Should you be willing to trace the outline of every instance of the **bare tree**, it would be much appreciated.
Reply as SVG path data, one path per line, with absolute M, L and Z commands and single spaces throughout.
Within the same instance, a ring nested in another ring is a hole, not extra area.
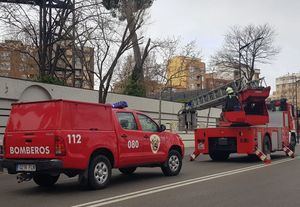
M 125 87 L 127 86 L 129 80 L 133 70 L 135 63 L 134 58 L 132 53 L 130 53 L 128 54 L 120 60 L 120 64 L 119 65 L 120 69 L 116 71 L 115 75 L 113 76 L 113 80 L 112 91 L 116 93 L 119 93 L 124 94 Z
M 130 79 L 126 88 L 125 93 L 129 95 L 133 95 L 144 96 L 145 94 L 144 73 L 144 69 L 143 67 L 146 59 L 150 52 L 155 46 L 151 46 L 151 40 L 150 38 L 146 41 L 144 46 L 143 51 L 141 49 L 137 32 L 136 31 L 136 21 L 138 21 L 136 13 L 143 12 L 142 18 L 145 19 L 146 9 L 150 7 L 153 3 L 153 0 L 106 0 L 102 2 L 108 10 L 112 10 L 114 15 L 118 17 L 121 21 L 126 20 L 129 30 L 131 34 L 134 58 L 135 60 L 135 65 L 132 72 Z
M 157 80 L 159 84 L 159 122 L 161 125 L 161 113 L 162 95 L 165 90 L 170 89 L 172 92 L 172 81 L 177 80 L 190 78 L 190 66 L 199 61 L 201 57 L 201 50 L 198 49 L 194 41 L 189 42 L 183 46 L 181 46 L 181 41 L 177 38 L 171 38 L 164 40 L 160 41 L 159 47 L 155 48 L 151 53 L 156 53 L 156 62 L 152 63 L 153 65 L 150 70 L 152 70 L 151 74 L 154 74 L 153 79 Z M 176 66 L 176 70 L 172 71 L 168 70 L 170 66 L 171 60 L 176 57 L 180 57 L 180 64 Z
M 81 37 L 80 44 L 83 46 L 89 45 L 94 48 L 95 58 L 95 71 L 91 71 L 95 76 L 99 85 L 99 103 L 105 103 L 109 89 L 110 89 L 111 85 L 112 78 L 117 69 L 122 56 L 129 50 L 133 48 L 132 36 L 135 34 L 129 30 L 129 25 L 134 23 L 127 23 L 111 17 L 111 14 L 104 8 L 102 4 L 95 4 L 90 10 L 88 14 L 89 18 L 89 24 L 83 25 L 83 31 L 90 31 L 85 33 L 84 37 L 80 36 Z M 143 16 L 143 11 L 138 11 L 136 14 L 134 24 L 135 32 L 136 32 L 144 25 Z M 141 44 L 142 38 L 137 39 L 137 44 Z
M 41 59 L 45 58 L 38 49 L 38 54 L 31 54 L 39 67 L 41 75 L 45 75 L 56 76 L 57 69 L 65 70 L 64 77 L 65 81 L 72 77 L 74 87 L 75 82 L 75 59 L 78 58 L 82 68 L 86 68 L 86 72 L 82 74 L 90 85 L 90 87 L 94 85 L 94 76 L 99 85 L 99 102 L 105 103 L 113 74 L 118 67 L 119 61 L 121 57 L 125 52 L 134 47 L 139 47 L 144 37 L 138 38 L 137 33 L 144 24 L 145 10 L 145 4 L 131 4 L 127 7 L 128 0 L 121 1 L 120 14 L 125 20 L 127 8 L 133 9 L 130 18 L 125 21 L 121 21 L 117 18 L 112 17 L 111 12 L 105 9 L 105 1 L 101 2 L 97 0 L 78 1 L 70 8 L 57 9 L 51 13 L 47 13 L 50 17 L 47 27 L 46 36 L 48 39 L 43 41 L 39 40 L 39 33 L 44 31 L 40 31 L 38 25 L 38 18 L 33 18 L 38 16 L 38 9 L 33 6 L 23 6 L 16 4 L 7 6 L 3 5 L 0 9 L 1 13 L 0 20 L 10 26 L 18 36 L 30 40 L 26 42 L 36 48 L 40 48 L 40 44 L 47 43 L 47 70 L 45 70 L 41 63 Z M 85 55 L 85 48 L 93 48 L 92 60 Z M 96 68 L 93 70 L 89 70 L 91 63 Z M 71 49 L 72 58 L 67 56 Z M 72 0 L 64 0 L 68 3 Z M 147 56 L 144 51 L 143 55 Z M 31 12 L 27 12 L 29 8 Z M 78 60 L 76 61 L 77 66 Z
M 275 31 L 268 23 L 263 25 L 249 25 L 244 27 L 236 26 L 232 27 L 229 32 L 225 36 L 224 45 L 212 58 L 212 64 L 224 71 L 233 70 L 238 70 L 241 76 L 245 77 L 248 81 L 252 80 L 255 73 L 255 68 L 258 63 L 263 64 L 269 63 L 275 55 L 276 56 L 279 52 L 279 48 L 274 46 Z
M 85 3 L 87 1 L 76 1 L 76 3 L 72 0 L 62 0 L 58 3 L 66 6 L 50 8 L 49 4 L 43 11 L 42 9 L 42 5 L 34 5 L 14 4 L 0 3 L 0 22 L 5 25 L 6 37 L 22 41 L 28 46 L 28 50 L 18 51 L 29 55 L 34 60 L 39 69 L 39 73 L 41 78 L 45 76 L 54 77 L 58 78 L 57 72 L 64 73 L 64 81 L 66 82 L 68 78 L 72 77 L 72 84 L 75 85 L 75 64 L 73 54 L 72 55 L 72 60 L 67 56 L 67 51 L 72 50 L 72 54 L 75 49 L 74 33 L 76 25 L 83 20 L 80 15 L 76 15 L 79 11 L 83 11 L 85 7 L 90 6 Z M 56 4 L 52 2 L 54 6 Z
M 164 41 L 161 45 L 156 51 L 159 55 L 159 56 L 156 68 L 154 68 L 156 75 L 160 78 L 159 82 L 163 83 L 165 89 L 172 86 L 171 81 L 175 79 L 186 78 L 190 78 L 186 76 L 186 72 L 191 68 L 188 68 L 201 59 L 201 51 L 197 47 L 195 41 L 189 42 L 182 47 L 180 41 L 177 37 L 177 39 L 171 39 Z M 166 68 L 170 67 L 171 60 L 176 57 L 179 57 L 180 60 L 176 67 L 174 71 L 171 71 Z

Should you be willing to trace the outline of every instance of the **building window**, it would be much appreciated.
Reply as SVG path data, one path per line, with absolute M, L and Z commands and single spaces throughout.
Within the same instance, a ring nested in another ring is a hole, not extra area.
M 9 72 L 7 71 L 0 71 L 0 75 L 4 76 L 8 76 L 9 74 Z
M 81 76 L 81 70 L 75 70 L 75 76 Z
M 82 66 L 81 59 L 80 58 L 76 58 L 75 61 L 75 67 L 76 69 L 80 69 L 84 66 Z
M 81 88 L 82 86 L 82 81 L 80 80 L 75 80 L 75 87 Z
M 195 68 L 192 66 L 190 66 L 189 71 L 190 69 L 190 73 L 194 73 L 195 72 Z
M 29 57 L 27 54 L 21 53 L 20 56 L 22 62 L 24 62 L 28 61 L 28 57 Z
M 4 70 L 9 71 L 11 69 L 11 65 L 10 62 L 4 62 L 0 63 L 0 70 Z
M 60 78 L 64 77 L 64 71 L 58 70 L 56 71 L 55 72 L 56 76 L 60 77 Z
M 0 54 L 0 59 L 3 61 L 10 61 L 10 58 L 11 52 L 7 51 L 2 51 Z

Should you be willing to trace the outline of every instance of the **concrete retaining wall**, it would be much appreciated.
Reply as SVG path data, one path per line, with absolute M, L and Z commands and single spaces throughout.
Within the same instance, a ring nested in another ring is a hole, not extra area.
M 4 77 L 0 77 L 0 144 L 2 144 L 2 140 L 4 133 L 6 124 L 10 114 L 11 103 L 15 102 L 19 102 L 55 99 L 62 99 L 83 101 L 96 103 L 98 99 L 98 92 L 94 90 L 89 90 L 41 83 L 23 80 Z M 117 102 L 122 100 L 128 102 L 130 108 L 144 112 L 157 121 L 158 119 L 158 113 L 159 101 L 155 99 L 143 98 L 118 94 L 108 93 L 107 102 L 110 103 Z M 177 131 L 178 127 L 178 123 L 177 112 L 184 106 L 180 103 L 176 102 L 162 101 L 162 124 L 165 124 L 168 130 L 174 131 L 180 134 L 184 139 L 186 146 L 192 146 L 193 142 L 193 132 L 187 133 Z M 203 110 L 198 112 L 198 127 L 206 127 L 207 123 L 208 110 Z M 220 114 L 220 109 L 212 109 L 210 113 L 210 117 L 208 120 L 208 126 L 211 127 L 215 126 L 216 120 Z

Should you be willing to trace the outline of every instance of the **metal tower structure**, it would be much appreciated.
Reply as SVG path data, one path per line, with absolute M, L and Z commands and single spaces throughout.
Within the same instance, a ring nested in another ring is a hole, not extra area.
M 39 8 L 39 49 L 38 47 L 39 53 L 39 57 L 40 69 L 41 75 L 44 75 L 47 70 L 50 71 L 52 66 L 49 64 L 48 68 L 46 63 L 47 59 L 47 56 L 49 60 L 51 57 L 49 59 L 48 55 L 52 56 L 51 52 L 47 51 L 49 45 L 50 45 L 54 35 L 53 33 L 49 32 L 50 27 L 52 23 L 52 15 L 53 9 L 59 10 L 60 9 L 70 9 L 73 16 L 72 20 L 74 20 L 75 4 L 75 0 L 0 0 L 0 2 L 5 3 L 18 4 L 22 4 L 38 6 Z M 74 69 L 75 62 L 76 61 L 72 61 L 72 66 Z M 73 33 L 73 39 L 74 37 L 74 31 Z M 75 44 L 73 44 L 74 46 L 75 48 Z

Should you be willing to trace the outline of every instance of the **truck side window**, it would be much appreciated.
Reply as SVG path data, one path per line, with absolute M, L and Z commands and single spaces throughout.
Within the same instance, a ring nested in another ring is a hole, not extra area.
M 119 123 L 123 129 L 130 130 L 137 130 L 138 128 L 134 117 L 132 113 L 128 112 L 117 112 L 117 115 Z
M 141 124 L 142 128 L 143 131 L 158 132 L 158 126 L 153 120 L 146 116 L 141 114 L 138 114 L 138 118 Z

